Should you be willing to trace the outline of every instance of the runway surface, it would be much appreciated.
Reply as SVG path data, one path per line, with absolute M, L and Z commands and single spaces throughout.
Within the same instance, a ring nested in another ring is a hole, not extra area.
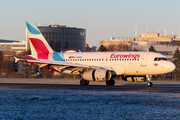
M 90 82 L 90 85 L 88 86 L 80 86 L 79 84 L 79 80 L 77 79 L 13 79 L 3 78 L 5 79 L 0 79 L 0 88 L 14 88 L 33 89 L 73 89 L 80 90 L 82 89 L 89 90 L 93 89 L 92 90 L 96 89 L 96 90 L 100 89 L 118 91 L 130 91 L 149 92 L 163 92 L 180 93 L 180 82 L 170 81 L 156 81 L 152 82 L 155 84 L 151 87 L 147 87 L 145 82 L 140 83 L 136 82 L 138 83 L 127 82 L 119 80 L 116 80 L 116 85 L 114 86 L 107 86 L 106 87 L 105 82 Z
M 95 85 L 83 86 L 71 84 L 36 84 L 20 83 L 0 83 L 0 88 L 15 88 L 32 89 L 72 89 L 81 90 L 83 89 L 88 90 L 92 90 L 90 89 L 95 90 L 102 89 L 112 91 L 110 90 L 117 91 L 134 91 L 138 92 L 136 91 L 143 92 L 164 92 L 169 93 L 167 92 L 176 93 L 180 93 L 180 87 L 161 87 L 163 86 L 158 87 L 154 87 L 140 86 L 133 86 L 123 85 L 111 86 L 99 85 Z

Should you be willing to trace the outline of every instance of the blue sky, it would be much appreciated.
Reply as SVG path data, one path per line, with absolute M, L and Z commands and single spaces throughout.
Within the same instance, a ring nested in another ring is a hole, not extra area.
M 164 28 L 168 29 L 167 30 L 168 34 L 171 34 L 173 29 L 174 34 L 178 35 L 178 31 L 180 28 L 180 0 L 13 0 L 0 0 L 0 39 L 6 39 L 25 40 L 25 21 L 34 21 L 38 25 L 48 25 L 52 23 L 62 25 L 66 25 L 71 27 L 86 28 L 86 43 L 94 45 L 99 46 L 100 37 L 101 38 L 108 40 L 112 37 L 130 37 L 135 35 L 135 27 L 137 27 L 138 34 L 141 33 L 146 32 L 146 28 L 148 25 L 148 32 L 156 32 L 159 27 L 161 33 L 164 33 Z

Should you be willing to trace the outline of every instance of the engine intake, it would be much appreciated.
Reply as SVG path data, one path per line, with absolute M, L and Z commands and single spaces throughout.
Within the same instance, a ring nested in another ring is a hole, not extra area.
M 82 74 L 82 78 L 86 80 L 93 81 L 106 81 L 111 79 L 112 75 L 111 71 L 102 69 L 99 69 L 95 70 L 90 70 L 86 71 Z

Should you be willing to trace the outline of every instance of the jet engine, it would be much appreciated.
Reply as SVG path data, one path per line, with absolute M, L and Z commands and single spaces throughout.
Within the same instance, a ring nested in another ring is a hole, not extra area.
M 111 79 L 112 75 L 111 71 L 102 69 L 99 69 L 95 70 L 90 70 L 86 71 L 82 74 L 82 78 L 85 80 L 94 81 L 106 81 Z
M 146 80 L 146 76 L 124 76 L 126 77 L 122 76 L 122 78 L 124 81 L 133 82 L 145 82 Z

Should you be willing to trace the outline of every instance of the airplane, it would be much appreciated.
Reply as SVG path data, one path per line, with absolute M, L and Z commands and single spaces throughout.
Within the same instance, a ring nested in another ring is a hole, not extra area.
M 115 83 L 114 78 L 116 76 L 121 76 L 122 79 L 126 81 L 136 82 L 137 81 L 143 82 L 147 82 L 147 86 L 149 87 L 153 85 L 151 81 L 151 76 L 154 75 L 165 74 L 173 71 L 177 67 L 163 55 L 159 53 L 151 52 L 127 51 L 129 52 L 78 52 L 70 50 L 66 52 L 60 53 L 53 50 L 47 42 L 38 28 L 34 22 L 26 22 L 27 34 L 29 38 L 29 42 L 31 51 L 31 55 L 24 56 L 23 60 L 36 66 L 40 68 L 44 68 L 61 73 L 80 75 L 83 77 L 80 81 L 80 85 L 89 85 L 89 81 L 94 81 L 96 82 L 101 81 L 105 81 L 107 86 L 114 86 Z M 15 58 L 16 63 L 21 59 Z

